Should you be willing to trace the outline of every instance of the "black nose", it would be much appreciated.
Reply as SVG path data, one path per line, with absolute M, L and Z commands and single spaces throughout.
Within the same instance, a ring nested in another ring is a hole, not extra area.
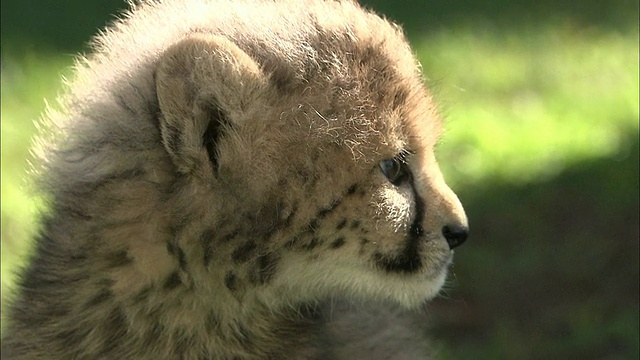
M 455 225 L 447 225 L 442 228 L 442 233 L 446 240 L 450 248 L 453 249 L 458 246 L 465 242 L 468 236 L 469 232 L 468 228 L 463 226 Z

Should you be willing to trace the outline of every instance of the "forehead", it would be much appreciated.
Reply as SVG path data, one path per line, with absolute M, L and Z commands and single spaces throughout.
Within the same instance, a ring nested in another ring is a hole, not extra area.
M 404 149 L 416 151 L 433 146 L 440 134 L 440 119 L 423 83 L 418 64 L 401 30 L 393 24 L 350 3 L 335 3 L 338 8 L 332 13 L 315 12 L 291 29 L 280 29 L 277 22 L 269 24 L 275 36 L 264 37 L 264 31 L 238 38 L 239 46 L 259 62 L 275 91 L 270 100 L 284 114 L 291 114 L 294 122 L 304 128 L 314 129 L 313 134 L 324 134 L 327 141 L 341 141 L 348 145 L 354 153 L 387 155 Z
M 351 139 L 352 144 L 358 144 L 358 137 L 363 138 L 362 151 L 378 153 L 388 156 L 396 154 L 402 150 L 419 151 L 430 150 L 437 141 L 441 133 L 442 123 L 435 105 L 423 82 L 419 66 L 403 37 L 396 33 L 386 39 L 366 38 L 358 42 L 347 43 L 348 48 L 343 54 L 344 58 L 339 62 L 342 67 L 326 89 L 331 102 L 326 110 L 329 117 L 334 116 L 339 123 L 335 125 L 344 127 L 346 139 Z M 370 143 L 376 149 L 366 149 L 366 142 Z

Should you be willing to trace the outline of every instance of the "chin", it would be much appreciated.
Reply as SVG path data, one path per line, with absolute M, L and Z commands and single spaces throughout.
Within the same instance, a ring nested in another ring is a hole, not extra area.
M 413 281 L 409 281 L 391 294 L 393 300 L 406 308 L 416 308 L 423 305 L 426 302 L 436 297 L 444 285 L 448 273 L 447 268 L 445 268 L 435 273 L 415 275 L 419 277 L 422 275 L 424 278 Z

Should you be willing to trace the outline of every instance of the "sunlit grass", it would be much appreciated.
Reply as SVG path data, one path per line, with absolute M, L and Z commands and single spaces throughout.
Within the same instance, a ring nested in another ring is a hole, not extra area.
M 589 157 L 609 156 L 621 149 L 621 139 L 638 132 L 638 33 L 604 33 L 591 29 L 579 29 L 568 24 L 505 33 L 489 29 L 456 29 L 425 39 L 417 45 L 420 58 L 430 82 L 434 83 L 437 97 L 444 102 L 443 108 L 449 131 L 444 138 L 440 150 L 441 163 L 452 182 L 467 184 L 495 177 L 517 182 L 529 181 L 554 175 L 568 165 Z
M 35 122 L 39 117 L 45 106 L 45 99 L 55 101 L 55 96 L 61 85 L 60 76 L 72 64 L 71 57 L 54 54 L 45 54 L 32 53 L 16 58 L 3 54 L 2 63 L 1 102 L 2 121 L 1 156 L 1 196 L 2 200 L 1 221 L 1 253 L 2 289 L 9 287 L 12 282 L 11 272 L 28 249 L 28 239 L 32 236 L 36 226 L 35 216 L 36 212 L 36 203 L 26 182 L 28 150 L 35 130 Z

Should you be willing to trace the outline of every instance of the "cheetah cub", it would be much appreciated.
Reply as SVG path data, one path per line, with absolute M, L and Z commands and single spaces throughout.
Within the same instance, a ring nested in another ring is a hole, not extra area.
M 435 296 L 443 284 L 454 249 L 467 238 L 467 221 L 459 201 L 444 181 L 433 154 L 441 129 L 441 121 L 421 78 L 419 67 L 399 27 L 350 1 L 284 1 L 166 0 L 134 4 L 131 11 L 94 40 L 94 54 L 78 60 L 76 72 L 58 106 L 46 112 L 47 131 L 38 139 L 36 168 L 39 189 L 48 199 L 33 257 L 20 275 L 19 286 L 6 310 L 2 355 L 9 359 L 316 359 L 423 359 L 420 330 L 403 330 L 395 306 L 414 309 Z M 345 319 L 372 326 L 369 343 L 338 338 Z M 376 303 L 366 321 L 365 303 Z

